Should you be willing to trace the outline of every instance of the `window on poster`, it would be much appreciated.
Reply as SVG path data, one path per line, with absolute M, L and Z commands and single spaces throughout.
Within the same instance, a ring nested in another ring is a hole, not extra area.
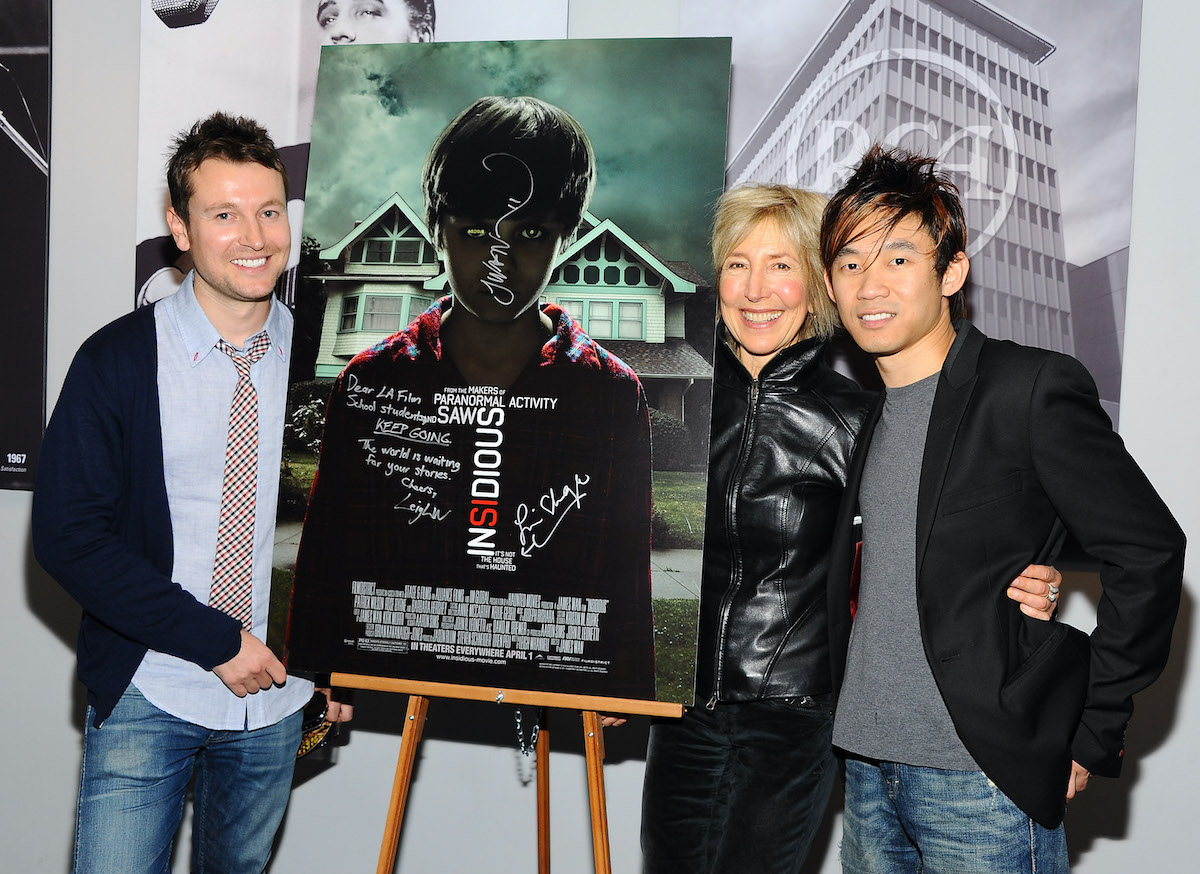
M 378 333 L 394 333 L 417 317 L 422 312 L 429 307 L 433 300 L 431 296 L 403 293 L 375 293 L 364 295 L 353 295 L 343 299 L 338 330 L 340 334 L 360 331 Z
M 376 331 L 393 333 L 401 328 L 402 322 L 404 300 L 401 296 L 389 295 L 366 295 L 362 324 L 362 331 Z
M 433 264 L 437 254 L 432 246 L 397 210 L 387 222 L 381 222 L 375 233 L 357 244 L 351 252 L 351 263 L 373 264 Z
M 339 332 L 348 332 L 357 330 L 357 322 L 359 298 L 356 296 L 344 297 L 339 326 Z
M 637 301 L 561 299 L 557 302 L 580 326 L 583 330 L 594 338 L 632 340 L 640 340 L 645 338 L 645 305 Z
M 641 339 L 643 334 L 643 305 L 639 302 L 620 302 L 619 307 L 618 335 L 619 339 Z
M 585 328 L 593 337 L 602 338 L 613 338 L 613 306 L 612 302 L 592 301 L 588 309 L 589 314 Z

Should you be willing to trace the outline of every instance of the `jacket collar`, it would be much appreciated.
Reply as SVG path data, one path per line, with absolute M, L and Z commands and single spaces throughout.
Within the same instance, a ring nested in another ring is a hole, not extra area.
M 951 347 L 941 369 L 942 379 L 946 380 L 952 388 L 960 388 L 975 373 L 985 337 L 968 319 L 961 319 L 954 323 L 956 338 Z
M 793 382 L 799 377 L 814 378 L 823 363 L 827 341 L 817 338 L 810 338 L 784 348 L 765 365 L 759 376 L 759 384 Z M 718 337 L 718 355 L 723 355 L 732 366 L 730 373 L 735 374 L 739 382 L 747 384 L 752 381 L 749 373 L 736 354 L 728 331 L 722 322 Z
M 927 547 L 960 425 L 976 385 L 978 360 L 986 337 L 966 319 L 955 322 L 957 336 L 943 365 L 929 421 L 922 462 L 917 508 L 917 574 L 919 579 L 924 554 Z

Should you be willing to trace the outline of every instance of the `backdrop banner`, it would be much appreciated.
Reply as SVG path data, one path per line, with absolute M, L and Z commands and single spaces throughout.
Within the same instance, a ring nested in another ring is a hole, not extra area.
M 969 223 L 968 317 L 988 335 L 1073 355 L 1090 369 L 1105 410 L 1118 425 L 1129 251 L 1141 3 L 1137 0 L 1042 2 L 1038 0 L 993 0 L 990 4 L 949 0 L 762 0 L 748 16 L 727 16 L 724 0 L 681 0 L 681 32 L 688 35 L 732 37 L 734 68 L 727 185 L 770 180 L 831 195 L 842 185 L 872 141 L 937 157 L 960 190 Z M 877 385 L 873 366 L 852 366 L 853 375 L 865 384 Z

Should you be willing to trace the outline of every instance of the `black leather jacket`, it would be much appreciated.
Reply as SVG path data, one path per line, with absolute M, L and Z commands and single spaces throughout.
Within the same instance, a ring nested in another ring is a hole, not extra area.
M 854 443 L 874 395 L 832 370 L 825 360 L 825 342 L 810 339 L 782 350 L 754 381 L 726 343 L 719 343 L 716 355 L 696 689 L 697 704 L 823 694 L 831 691 L 825 579 L 835 519 Z

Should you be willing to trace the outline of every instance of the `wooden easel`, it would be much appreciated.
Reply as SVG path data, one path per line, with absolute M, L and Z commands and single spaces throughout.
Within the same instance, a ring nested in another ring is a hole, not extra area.
M 338 687 L 402 693 L 410 696 L 376 874 L 392 874 L 395 865 L 400 833 L 416 752 L 431 698 L 471 700 L 572 709 L 582 711 L 595 866 L 596 874 L 611 874 L 603 768 L 604 748 L 600 713 L 681 717 L 684 705 L 663 702 L 426 682 L 338 673 L 333 673 L 331 683 Z M 549 734 L 543 730 L 539 735 L 536 755 L 539 874 L 549 874 L 549 787 L 548 764 Z

